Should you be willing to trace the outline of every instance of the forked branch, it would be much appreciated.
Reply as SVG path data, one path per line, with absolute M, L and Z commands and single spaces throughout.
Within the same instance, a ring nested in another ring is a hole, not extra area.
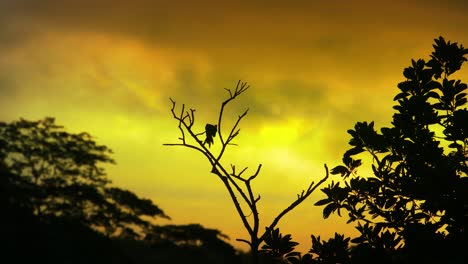
M 201 152 L 208 160 L 212 167 L 211 172 L 216 175 L 223 183 L 227 190 L 244 225 L 250 236 L 250 240 L 242 239 L 236 239 L 250 245 L 253 263 L 257 263 L 258 251 L 259 245 L 265 240 L 266 232 L 261 236 L 258 235 L 260 225 L 259 214 L 257 208 L 257 204 L 262 196 L 254 194 L 251 183 L 259 175 L 262 165 L 260 164 L 252 175 L 248 176 L 242 175 L 247 171 L 247 167 L 236 173 L 236 166 L 231 164 L 231 172 L 227 171 L 220 161 L 228 145 L 233 145 L 232 141 L 239 135 L 240 130 L 239 125 L 241 121 L 248 113 L 248 109 L 238 116 L 237 120 L 225 138 L 223 134 L 222 123 L 224 110 L 227 104 L 235 99 L 249 88 L 246 82 L 238 81 L 234 91 L 227 89 L 229 96 L 222 104 L 219 112 L 217 128 L 218 140 L 220 143 L 220 151 L 215 155 L 198 137 L 204 134 L 208 137 L 209 130 L 203 131 L 198 133 L 194 131 L 195 119 L 195 110 L 191 109 L 187 111 L 183 103 L 180 113 L 176 113 L 176 102 L 170 98 L 172 104 L 171 111 L 173 118 L 178 121 L 178 127 L 180 131 L 180 137 L 181 143 L 175 143 L 163 144 L 167 146 L 181 146 L 190 148 Z M 307 189 L 302 191 L 294 202 L 278 214 L 271 224 L 267 228 L 268 231 L 274 228 L 284 216 L 309 197 L 328 177 L 328 169 L 325 164 L 326 176 L 317 183 L 312 182 Z M 250 212 L 247 215 L 242 208 L 241 201 L 245 204 Z M 189 137 L 195 141 L 193 144 L 188 142 Z M 215 130 L 217 126 L 211 125 Z
M 239 116 L 236 122 L 230 131 L 227 140 L 225 141 L 223 136 L 222 129 L 222 124 L 224 109 L 227 104 L 236 98 L 247 90 L 250 86 L 247 85 L 247 82 L 242 82 L 239 80 L 233 93 L 230 89 L 225 88 L 229 93 L 229 97 L 221 105 L 221 106 L 218 118 L 218 133 L 220 141 L 221 141 L 222 147 L 220 151 L 216 160 L 219 161 L 224 153 L 226 148 L 235 137 L 239 134 L 240 130 L 237 128 L 240 122 L 248 113 L 248 109 L 245 110 L 244 113 Z

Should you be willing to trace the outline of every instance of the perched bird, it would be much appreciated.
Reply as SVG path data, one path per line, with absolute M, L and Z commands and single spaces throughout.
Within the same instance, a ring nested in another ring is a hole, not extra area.
M 213 139 L 216 135 L 217 131 L 217 125 L 207 124 L 206 124 L 205 128 L 206 138 L 204 142 L 205 145 L 207 142 L 210 148 L 211 144 L 214 144 Z

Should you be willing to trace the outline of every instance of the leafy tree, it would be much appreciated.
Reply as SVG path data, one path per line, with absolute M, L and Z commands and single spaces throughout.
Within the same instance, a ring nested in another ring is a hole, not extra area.
M 108 235 L 130 235 L 136 238 L 141 236 L 141 231 L 151 226 L 148 218 L 160 217 L 168 218 L 163 211 L 149 200 L 140 198 L 133 193 L 129 191 L 110 186 L 110 180 L 107 178 L 102 164 L 115 162 L 109 155 L 113 152 L 105 146 L 97 144 L 88 133 L 73 134 L 64 131 L 62 127 L 55 124 L 53 118 L 46 118 L 38 121 L 28 121 L 23 119 L 9 123 L 0 122 L 0 162 L 2 169 L 1 187 L 5 192 L 2 201 L 8 204 L 10 208 L 23 208 L 42 220 L 58 217 L 74 220 Z
M 248 176 L 243 176 L 247 169 L 236 170 L 236 166 L 231 164 L 230 170 L 220 162 L 224 153 L 229 145 L 233 145 L 232 141 L 239 135 L 240 130 L 238 127 L 240 122 L 247 114 L 247 110 L 239 116 L 231 129 L 224 133 L 223 126 L 223 115 L 225 107 L 232 101 L 245 92 L 248 88 L 247 83 L 239 81 L 234 91 L 226 89 L 229 94 L 228 98 L 222 102 L 219 113 L 217 124 L 208 124 L 197 127 L 195 124 L 195 110 L 191 109 L 187 110 L 184 104 L 176 114 L 176 102 L 171 99 L 172 105 L 171 112 L 174 118 L 178 123 L 178 127 L 180 131 L 179 143 L 163 144 L 169 146 L 180 146 L 189 148 L 197 151 L 206 157 L 211 166 L 211 172 L 220 179 L 229 194 L 239 216 L 243 224 L 249 235 L 249 239 L 236 239 L 249 244 L 251 251 L 252 263 L 258 263 L 259 247 L 270 235 L 270 230 L 274 230 L 282 217 L 292 210 L 310 196 L 316 188 L 320 186 L 328 177 L 328 170 L 325 165 L 326 176 L 317 183 L 312 182 L 307 189 L 302 191 L 290 205 L 279 213 L 271 223 L 267 227 L 265 232 L 259 233 L 260 224 L 259 213 L 257 208 L 257 204 L 260 199 L 260 195 L 255 195 L 250 183 L 259 175 L 262 165 L 260 164 L 252 175 Z M 210 147 L 217 142 L 219 145 L 219 152 L 212 151 Z
M 351 256 L 352 263 L 466 263 L 467 253 L 458 249 L 467 248 L 468 220 L 468 118 L 466 91 L 467 85 L 460 80 L 452 79 L 452 74 L 458 71 L 467 59 L 468 49 L 439 37 L 435 39 L 434 50 L 429 61 L 421 59 L 412 61 L 410 66 L 404 69 L 403 74 L 406 80 L 398 84 L 399 92 L 394 99 L 397 104 L 393 107 L 395 111 L 390 127 L 383 127 L 379 131 L 374 128 L 374 122 L 359 122 L 347 132 L 352 136 L 348 144 L 352 147 L 343 155 L 343 164 L 335 167 L 330 173 L 342 175 L 342 180 L 332 183 L 322 190 L 328 197 L 315 204 L 324 206 L 323 213 L 325 218 L 334 213 L 348 212 L 349 222 L 355 222 L 361 235 L 351 241 L 356 245 L 349 251 L 338 250 L 343 257 Z M 358 157 L 365 154 L 372 158 L 372 175 L 362 176 L 357 172 L 362 162 Z M 320 248 L 321 241 L 313 241 L 313 248 Z M 316 251 L 319 256 L 323 253 Z

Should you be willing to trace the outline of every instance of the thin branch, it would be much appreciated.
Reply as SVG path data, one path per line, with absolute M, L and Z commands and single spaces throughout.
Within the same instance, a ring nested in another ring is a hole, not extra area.
M 210 157 L 207 155 L 206 154 L 203 150 L 196 146 L 184 143 L 165 143 L 162 145 L 167 146 L 181 146 L 191 148 L 196 150 L 202 153 L 208 158 Z
M 245 167 L 238 175 L 239 176 L 241 176 L 248 168 L 249 167 Z
M 254 219 L 253 233 L 256 240 L 258 237 L 258 231 L 260 222 L 259 220 L 257 208 L 256 204 L 259 200 L 260 198 L 259 196 L 256 200 L 254 197 L 252 189 L 250 184 L 250 180 L 247 180 L 245 183 L 246 187 L 248 191 L 249 197 L 252 205 L 251 208 Z
M 261 169 L 262 165 L 263 164 L 259 164 L 259 165 L 256 171 L 253 175 L 248 178 L 248 181 L 250 181 L 256 178 L 258 175 Z
M 261 197 L 259 194 L 258 196 L 254 201 L 254 203 L 257 203 L 261 198 Z
M 224 140 L 222 133 L 222 119 L 224 111 L 224 108 L 228 103 L 247 90 L 249 87 L 246 82 L 242 82 L 239 80 L 236 86 L 234 93 L 229 89 L 224 88 L 229 92 L 229 98 L 224 101 L 221 106 L 219 115 L 218 120 L 218 133 L 222 146 L 222 148 L 217 158 L 218 162 L 219 161 L 224 153 L 224 151 L 227 146 L 226 142 Z M 236 123 L 236 125 L 232 128 L 228 138 L 227 144 L 231 139 L 232 141 L 232 137 L 229 141 L 229 139 L 232 135 L 234 132 L 237 125 L 240 121 L 247 113 L 247 111 L 242 115 L 241 116 Z
M 267 229 L 268 230 L 273 230 L 281 219 L 281 218 L 292 210 L 305 200 L 308 196 L 314 192 L 322 183 L 326 181 L 329 176 L 329 172 L 326 163 L 324 166 L 326 173 L 325 177 L 321 179 L 318 183 L 314 185 L 313 181 L 309 186 L 306 192 L 299 195 L 297 200 L 293 202 L 276 217 Z M 262 242 L 265 238 L 267 234 L 267 232 L 266 232 L 260 237 L 259 242 Z
M 238 175 L 234 174 L 229 175 L 233 177 L 234 177 L 234 178 L 239 180 L 243 182 L 246 182 L 246 179 L 243 178 Z
M 197 137 L 206 133 L 204 130 L 203 132 L 197 133 L 196 132 L 195 136 L 197 136 Z
M 220 165 L 219 165 L 221 169 L 222 169 L 226 176 L 226 177 L 230 183 L 232 183 L 234 186 L 238 191 L 241 195 L 242 197 L 249 207 L 250 208 L 252 207 L 252 203 L 251 202 L 245 193 L 241 188 L 234 180 L 232 175 L 226 173 L 226 172 L 222 166 Z M 235 178 L 239 179 L 239 180 L 243 181 L 243 180 L 240 176 L 236 175 Z M 218 162 L 217 164 L 219 164 Z
M 248 233 L 252 235 L 253 230 L 246 218 L 244 213 L 238 201 L 236 196 L 233 191 L 226 178 L 221 178 L 223 182 L 228 190 L 238 212 L 239 216 L 240 216 L 243 223 L 248 232 Z M 239 191 L 240 187 L 238 190 L 243 196 L 244 194 L 241 190 Z M 251 207 L 250 203 L 249 206 L 250 207 Z M 230 179 L 232 178 L 227 178 Z
M 243 239 L 238 239 L 240 238 L 236 239 L 236 241 L 247 243 L 249 246 L 252 246 L 251 242 L 248 242 L 250 241 Z
M 190 124 L 189 128 L 191 128 L 195 122 L 195 114 L 194 116 L 195 109 L 190 109 L 190 116 L 191 116 L 190 120 Z
M 220 152 L 217 158 L 217 160 L 220 160 L 227 146 L 227 145 L 231 145 L 231 141 L 239 134 L 240 130 L 241 129 L 236 129 L 242 119 L 247 115 L 248 111 L 248 108 L 242 115 L 238 116 L 238 118 L 235 124 L 232 128 L 230 132 L 226 141 L 226 143 L 220 136 L 220 139 L 222 143 L 222 147 Z M 222 131 L 221 130 L 218 123 L 218 132 Z

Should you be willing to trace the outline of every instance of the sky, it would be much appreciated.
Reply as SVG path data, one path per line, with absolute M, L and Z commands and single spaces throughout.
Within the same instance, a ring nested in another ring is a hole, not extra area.
M 347 132 L 357 121 L 376 121 L 376 128 L 389 125 L 397 83 L 404 80 L 402 72 L 412 59 L 429 58 L 434 38 L 442 37 L 468 46 L 468 2 L 461 0 L 435 1 L 372 1 L 368 0 L 346 1 L 331 0 L 323 1 L 225 1 L 135 0 L 131 1 L 107 0 L 0 0 L 0 121 L 11 121 L 23 118 L 34 120 L 52 116 L 70 132 L 89 132 L 100 143 L 112 148 L 117 165 L 107 166 L 108 175 L 114 184 L 151 199 L 173 219 L 159 222 L 176 224 L 199 223 L 207 227 L 219 229 L 230 237 L 234 246 L 245 249 L 245 245 L 234 240 L 248 237 L 221 181 L 212 174 L 208 161 L 199 153 L 186 148 L 163 146 L 163 143 L 178 143 L 179 131 L 170 111 L 171 105 L 169 98 L 196 110 L 196 130 L 202 132 L 206 123 L 215 123 L 221 103 L 228 95 L 224 88 L 234 88 L 238 80 L 247 81 L 251 87 L 229 106 L 225 114 L 226 125 L 232 124 L 245 109 L 250 109 L 240 126 L 242 130 L 222 161 L 228 167 L 233 163 L 238 168 L 249 166 L 247 173 L 253 173 L 258 164 L 264 165 L 253 185 L 254 191 L 261 195 L 259 206 L 262 227 L 268 225 L 279 212 L 290 204 L 312 180 L 317 181 L 324 176 L 324 163 L 331 168 L 339 164 L 349 139 Z M 310 247 L 310 234 L 327 239 L 335 233 L 356 234 L 352 225 L 346 225 L 346 218 L 334 216 L 324 221 L 321 208 L 312 205 L 325 195 L 318 191 L 280 222 L 281 233 L 291 233 L 294 240 L 302 244 L 297 248 L 305 253 Z M 462 69 L 459 79 L 468 78 L 468 72 Z

